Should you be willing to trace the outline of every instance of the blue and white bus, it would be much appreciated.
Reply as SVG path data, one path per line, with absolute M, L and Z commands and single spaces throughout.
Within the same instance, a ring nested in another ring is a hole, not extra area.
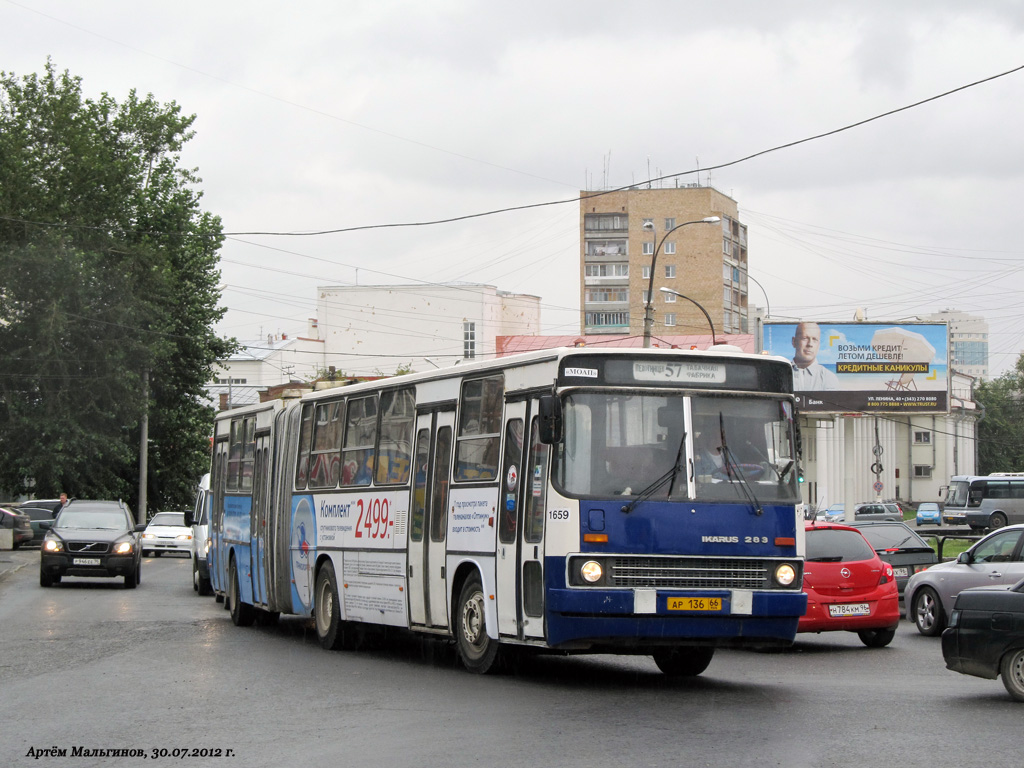
M 225 599 L 236 625 L 273 620 L 282 613 L 311 617 L 324 648 L 340 648 L 366 625 L 384 625 L 451 639 L 466 669 L 483 673 L 502 668 L 509 655 L 524 649 L 651 655 L 666 675 L 700 675 L 718 647 L 771 647 L 791 644 L 807 602 L 802 590 L 804 523 L 798 512 L 797 443 L 791 365 L 781 358 L 745 354 L 733 348 L 707 351 L 572 348 L 538 352 L 310 393 L 302 397 L 223 412 L 217 416 L 213 456 L 210 573 L 218 599 Z

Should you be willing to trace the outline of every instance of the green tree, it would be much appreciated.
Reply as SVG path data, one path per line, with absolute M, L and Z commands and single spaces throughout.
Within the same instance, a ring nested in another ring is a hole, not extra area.
M 983 417 L 978 425 L 978 470 L 980 474 L 1004 471 L 1024 471 L 1024 354 L 1017 361 L 1014 369 L 991 381 L 981 382 L 975 390 L 975 400 L 983 407 Z
M 57 72 L 48 60 L 44 74 L 21 77 L 0 72 L 0 487 L 11 493 L 32 492 L 41 497 L 64 491 L 76 497 L 122 498 L 137 506 L 140 422 L 149 410 L 149 502 L 157 508 L 189 504 L 196 480 L 208 464 L 212 411 L 201 399 L 213 362 L 229 353 L 232 345 L 213 334 L 213 324 L 220 318 L 217 262 L 222 230 L 220 219 L 201 210 L 198 172 L 181 167 L 179 152 L 192 135 L 193 116 L 185 116 L 174 102 L 163 104 L 132 91 L 121 104 L 104 92 L 97 100 L 83 97 L 80 78 Z M 142 381 L 149 376 L 148 399 Z

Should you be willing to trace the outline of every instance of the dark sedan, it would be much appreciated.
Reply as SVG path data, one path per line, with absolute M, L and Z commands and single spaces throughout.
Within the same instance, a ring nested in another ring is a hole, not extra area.
M 19 506 L 16 510 L 28 516 L 30 520 L 30 524 L 33 535 L 31 543 L 35 545 L 40 545 L 46 533 L 52 526 L 55 515 L 49 508 Z
M 990 679 L 1000 676 L 1007 691 L 1016 701 L 1024 701 L 1024 580 L 1011 588 L 996 586 L 977 587 L 964 590 L 959 593 L 950 616 L 949 626 L 942 634 L 942 652 L 948 669 L 964 674 Z
M 902 599 L 907 583 L 912 575 L 938 562 L 938 558 L 934 549 L 912 529 L 903 522 L 866 522 L 858 521 L 849 524 L 859 529 L 882 560 L 893 566 L 899 594 Z
M 15 550 L 23 544 L 31 543 L 33 535 L 30 520 L 28 516 L 15 509 L 4 507 L 0 507 L 0 528 L 8 529 L 12 531 L 12 545 Z
M 124 577 L 125 588 L 134 588 L 140 583 L 141 567 L 141 549 L 139 535 L 146 527 L 135 524 L 130 511 L 123 503 L 115 501 L 93 501 L 75 500 L 65 506 L 44 538 L 41 548 L 40 585 L 45 588 L 60 582 L 64 576 L 97 577 Z

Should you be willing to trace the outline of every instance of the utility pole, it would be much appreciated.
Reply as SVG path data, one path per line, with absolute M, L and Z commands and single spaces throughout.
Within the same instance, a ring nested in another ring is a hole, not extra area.
M 143 372 L 143 410 L 140 428 L 139 490 L 139 500 L 137 514 L 137 524 L 146 524 L 147 516 L 148 437 L 148 410 L 149 388 L 149 373 L 148 369 Z

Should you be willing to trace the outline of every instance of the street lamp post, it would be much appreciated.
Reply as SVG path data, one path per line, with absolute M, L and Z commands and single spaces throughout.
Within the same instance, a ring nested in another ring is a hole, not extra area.
M 717 341 L 714 328 L 713 322 L 709 314 L 703 306 L 695 300 L 676 291 L 670 288 L 663 287 L 659 289 L 661 292 L 668 293 L 687 300 L 694 304 L 704 315 L 708 322 L 711 331 L 712 339 L 712 345 L 717 345 Z
M 648 349 L 651 345 L 651 339 L 653 323 L 653 287 L 657 258 L 662 245 L 670 234 L 683 227 L 693 224 L 708 223 L 708 224 L 721 222 L 720 216 L 711 216 L 698 220 L 685 222 L 669 229 L 657 243 L 652 258 L 649 280 L 648 297 L 645 308 L 643 331 L 643 347 Z M 644 230 L 649 230 L 653 232 L 654 228 L 653 222 L 648 222 L 643 225 Z

